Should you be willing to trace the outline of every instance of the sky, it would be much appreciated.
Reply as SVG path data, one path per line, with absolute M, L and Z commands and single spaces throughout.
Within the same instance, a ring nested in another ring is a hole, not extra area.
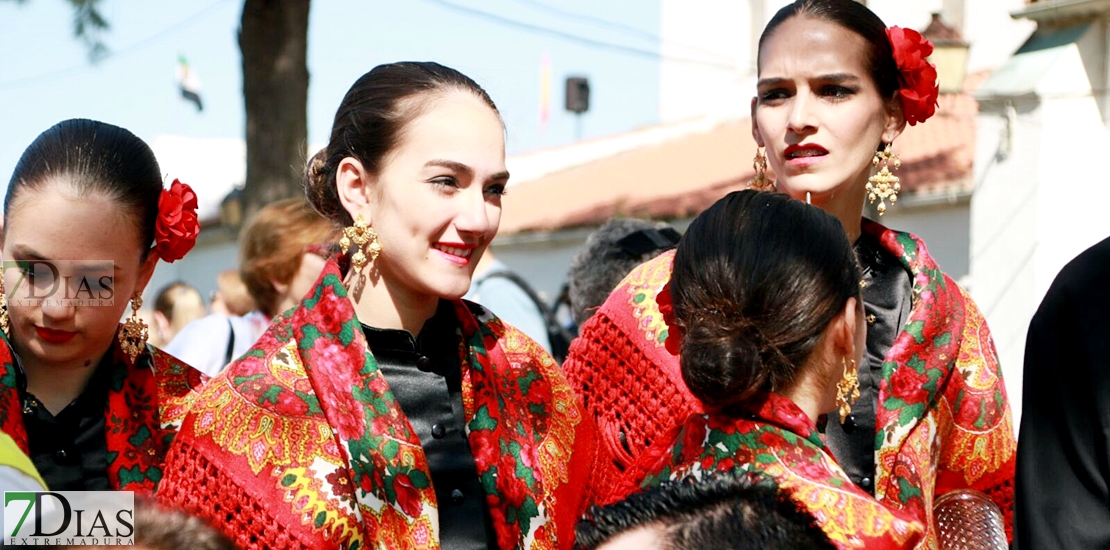
M 404 60 L 433 60 L 460 70 L 484 86 L 498 105 L 507 126 L 509 155 L 573 142 L 579 133 L 588 139 L 658 123 L 658 0 L 364 0 L 315 0 L 310 13 L 308 64 L 310 75 L 308 110 L 309 144 L 326 144 L 331 121 L 343 95 L 357 78 L 379 63 Z M 144 0 L 102 0 L 101 9 L 112 27 L 102 36 L 110 55 L 95 64 L 89 63 L 86 46 L 72 35 L 72 10 L 65 0 L 0 0 L 0 189 L 5 189 L 20 154 L 41 131 L 66 118 L 93 118 L 128 128 L 149 143 L 159 136 L 174 135 L 202 138 L 242 138 L 245 125 L 237 32 L 243 0 L 181 0 L 167 3 Z M 568 76 L 587 76 L 591 84 L 591 110 L 578 121 L 563 109 L 563 80 Z M 201 113 L 180 97 L 175 78 L 178 56 L 184 56 L 200 82 L 205 109 Z M 541 64 L 546 57 L 551 68 L 548 122 L 541 124 Z

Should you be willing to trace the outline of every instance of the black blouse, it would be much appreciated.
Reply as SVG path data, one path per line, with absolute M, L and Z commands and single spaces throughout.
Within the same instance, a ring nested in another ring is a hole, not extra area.
M 108 460 L 106 434 L 106 414 L 112 369 L 112 355 L 109 351 L 98 364 L 84 391 L 55 416 L 26 388 L 26 375 L 17 357 L 13 356 L 16 362 L 17 384 L 23 409 L 23 421 L 28 435 L 31 460 L 49 489 L 53 491 L 112 490 L 107 473 Z
M 439 508 L 440 540 L 444 549 L 478 549 L 497 548 L 496 537 L 484 492 L 478 477 L 477 468 L 465 431 L 465 417 L 462 401 L 460 358 L 461 338 L 458 321 L 451 303 L 441 300 L 435 315 L 427 321 L 415 340 L 409 331 L 362 326 L 370 348 L 389 386 L 420 441 L 427 458 Z
M 867 325 L 866 353 L 859 368 L 860 398 L 852 405 L 852 413 L 842 425 L 837 415 L 830 415 L 826 430 L 826 443 L 851 480 L 868 492 L 874 494 L 876 438 L 876 413 L 883 360 L 908 320 L 912 304 L 912 281 L 909 273 L 898 259 L 883 248 L 878 238 L 865 232 L 859 238 L 854 247 L 863 275 L 861 284 Z

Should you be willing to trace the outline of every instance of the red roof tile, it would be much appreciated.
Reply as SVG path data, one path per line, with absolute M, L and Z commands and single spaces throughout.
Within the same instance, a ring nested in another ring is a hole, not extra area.
M 680 218 L 696 215 L 728 192 L 744 187 L 753 174 L 752 163 L 756 148 L 750 132 L 750 120 L 723 123 L 709 131 L 685 136 L 659 144 L 626 152 L 553 173 L 512 187 L 503 201 L 503 213 L 500 229 L 503 234 L 597 225 L 617 215 L 657 218 Z M 937 114 L 926 123 L 907 128 L 895 143 L 894 150 L 901 157 L 902 196 L 971 190 L 978 103 L 968 94 L 952 94 L 940 96 Z

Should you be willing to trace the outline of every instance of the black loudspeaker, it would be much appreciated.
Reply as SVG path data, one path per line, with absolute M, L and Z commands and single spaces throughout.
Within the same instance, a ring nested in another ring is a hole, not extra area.
M 588 111 L 589 107 L 589 97 L 590 91 L 588 79 L 584 77 L 567 77 L 566 82 L 565 107 L 568 112 L 581 113 Z

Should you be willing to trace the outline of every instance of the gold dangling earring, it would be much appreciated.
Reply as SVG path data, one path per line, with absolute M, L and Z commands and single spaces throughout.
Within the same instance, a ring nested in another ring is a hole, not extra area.
M 891 143 L 887 143 L 883 151 L 877 152 L 873 158 L 872 165 L 878 167 L 882 162 L 882 168 L 868 179 L 866 186 L 869 202 L 873 205 L 878 199 L 879 203 L 877 210 L 880 216 L 884 215 L 886 208 L 885 200 L 889 198 L 892 205 L 897 201 L 897 194 L 900 190 L 900 180 L 889 168 L 890 164 L 897 170 L 900 166 L 900 159 L 891 151 Z
M 360 213 L 352 225 L 344 228 L 342 237 L 339 242 L 342 251 L 345 255 L 353 243 L 357 248 L 351 259 L 352 268 L 355 273 L 359 273 L 368 262 L 367 253 L 369 254 L 369 262 L 375 261 L 382 250 L 375 231 L 367 225 L 362 215 Z
M 4 334 L 10 336 L 9 326 L 10 322 L 6 292 L 3 287 L 3 282 L 1 277 L 0 280 L 0 330 L 2 330 Z
M 846 357 L 841 359 L 844 367 L 844 373 L 837 385 L 837 393 L 836 402 L 838 409 L 841 423 L 844 423 L 851 411 L 851 405 L 860 397 L 858 371 L 855 360 L 850 360 L 851 364 L 847 364 L 849 360 Z
M 763 148 L 758 147 L 753 161 L 754 177 L 748 183 L 748 188 L 763 192 L 774 191 L 774 182 L 766 176 L 767 160 Z
M 142 305 L 142 301 L 141 294 L 137 293 L 131 300 L 132 314 L 120 327 L 118 334 L 118 338 L 121 345 L 121 349 L 130 356 L 133 363 L 145 347 L 148 339 L 148 325 L 136 314 Z

